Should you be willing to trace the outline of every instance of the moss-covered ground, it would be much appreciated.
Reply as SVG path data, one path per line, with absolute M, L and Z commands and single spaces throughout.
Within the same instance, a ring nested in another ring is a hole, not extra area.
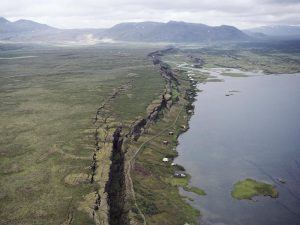
M 95 130 L 93 123 L 97 108 L 117 88 L 122 84 L 130 82 L 129 87 L 109 103 L 108 111 L 112 118 L 119 123 L 130 124 L 139 116 L 146 114 L 147 105 L 159 96 L 164 87 L 160 74 L 146 56 L 153 49 L 146 47 L 102 46 L 82 47 L 17 46 L 1 44 L 0 53 L 0 115 L 0 224 L 61 224 L 70 221 L 74 224 L 94 224 L 94 220 L 84 209 L 93 207 L 88 201 L 94 194 L 94 190 L 100 185 L 105 187 L 105 183 L 90 183 L 91 165 L 94 147 L 94 134 Z M 110 155 L 103 152 L 98 155 L 103 169 L 100 176 L 107 176 L 106 164 L 109 169 Z M 30 58 L 2 59 L 18 56 L 37 56 Z M 111 124 L 112 128 L 117 124 Z

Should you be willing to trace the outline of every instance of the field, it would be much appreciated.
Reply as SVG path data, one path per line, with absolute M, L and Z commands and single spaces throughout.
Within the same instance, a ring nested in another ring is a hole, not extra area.
M 81 202 L 100 185 L 105 185 L 98 182 L 90 183 L 91 175 L 90 167 L 95 146 L 94 141 L 95 128 L 93 121 L 99 106 L 121 85 L 128 84 L 124 91 L 109 103 L 108 109 L 111 116 L 119 123 L 127 124 L 146 113 L 147 105 L 159 96 L 163 89 L 163 83 L 159 73 L 146 56 L 153 49 L 148 47 L 139 48 L 119 46 L 79 47 L 63 47 L 32 46 L 2 45 L 0 53 L 0 94 L 1 104 L 0 131 L 1 135 L 0 154 L 0 186 L 1 207 L 0 224 L 61 224 L 70 221 L 74 224 L 94 224 L 93 218 L 88 212 L 87 206 Z M 110 161 L 108 156 L 108 160 L 101 161 L 109 167 Z

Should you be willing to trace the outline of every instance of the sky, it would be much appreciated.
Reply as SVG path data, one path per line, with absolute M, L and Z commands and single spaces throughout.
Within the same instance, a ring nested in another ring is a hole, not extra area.
M 228 25 L 232 25 L 242 29 L 260 26 L 271 25 L 300 25 L 300 0 L 0 0 L 0 16 L 4 17 L 12 21 L 20 19 L 28 19 L 43 23 L 60 28 L 106 28 L 122 22 L 135 22 L 148 21 L 167 22 L 171 20 L 199 23 L 215 26 L 224 24 Z

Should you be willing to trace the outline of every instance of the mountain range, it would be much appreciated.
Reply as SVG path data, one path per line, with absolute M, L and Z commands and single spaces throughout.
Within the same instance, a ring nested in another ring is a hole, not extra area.
M 143 42 L 188 42 L 186 43 L 197 42 L 226 41 L 238 41 L 247 40 L 249 37 L 244 33 L 238 29 L 232 26 L 228 26 L 224 25 L 215 27 L 202 24 L 171 21 L 167 23 L 154 22 L 126 23 L 121 23 L 107 29 L 60 29 L 28 20 L 20 20 L 12 22 L 2 17 L 0 19 L 0 40 L 5 41 L 32 42 L 60 42 L 67 41 L 82 42 L 87 41 L 91 42 L 99 40 L 118 41 Z
M 251 29 L 241 31 L 235 27 L 226 25 L 218 26 L 210 26 L 203 24 L 172 21 L 166 23 L 156 22 L 140 22 L 136 23 L 132 22 L 118 24 L 110 28 L 104 29 L 60 29 L 56 28 L 29 20 L 20 20 L 12 22 L 0 16 L 0 41 L 17 42 L 47 42 L 56 43 L 65 42 L 88 43 L 96 43 L 100 41 L 109 41 L 150 42 L 190 43 L 195 43 L 227 41 L 245 41 L 253 39 L 253 37 L 264 37 L 267 35 L 272 35 L 272 29 L 268 27 L 263 28 Z M 280 29 L 285 28 L 283 27 L 273 28 L 273 34 L 280 34 Z M 299 29 L 297 32 L 292 31 L 292 34 L 300 36 L 300 27 L 291 27 Z
M 124 23 L 118 24 L 111 28 L 106 31 L 105 35 L 116 40 L 132 41 L 155 42 L 197 42 L 220 41 L 245 40 L 249 37 L 241 31 L 234 27 L 225 25 L 212 27 L 207 25 L 201 24 L 172 21 L 171 21 L 167 23 L 151 22 L 129 23 Z

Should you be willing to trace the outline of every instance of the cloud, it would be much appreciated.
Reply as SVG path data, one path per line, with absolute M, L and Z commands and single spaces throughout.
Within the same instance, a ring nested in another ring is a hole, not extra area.
M 12 20 L 21 19 L 30 19 L 57 27 L 66 28 L 98 27 L 109 27 L 119 22 L 132 21 L 160 21 L 165 22 L 171 20 L 178 20 L 190 22 L 205 23 L 209 25 L 219 25 L 224 24 L 233 25 L 242 28 L 264 25 L 285 24 L 300 25 L 300 0 L 225 0 L 221 1 L 217 0 L 136 0 L 34 0 L 10 0 L 1 2 L 0 15 Z

